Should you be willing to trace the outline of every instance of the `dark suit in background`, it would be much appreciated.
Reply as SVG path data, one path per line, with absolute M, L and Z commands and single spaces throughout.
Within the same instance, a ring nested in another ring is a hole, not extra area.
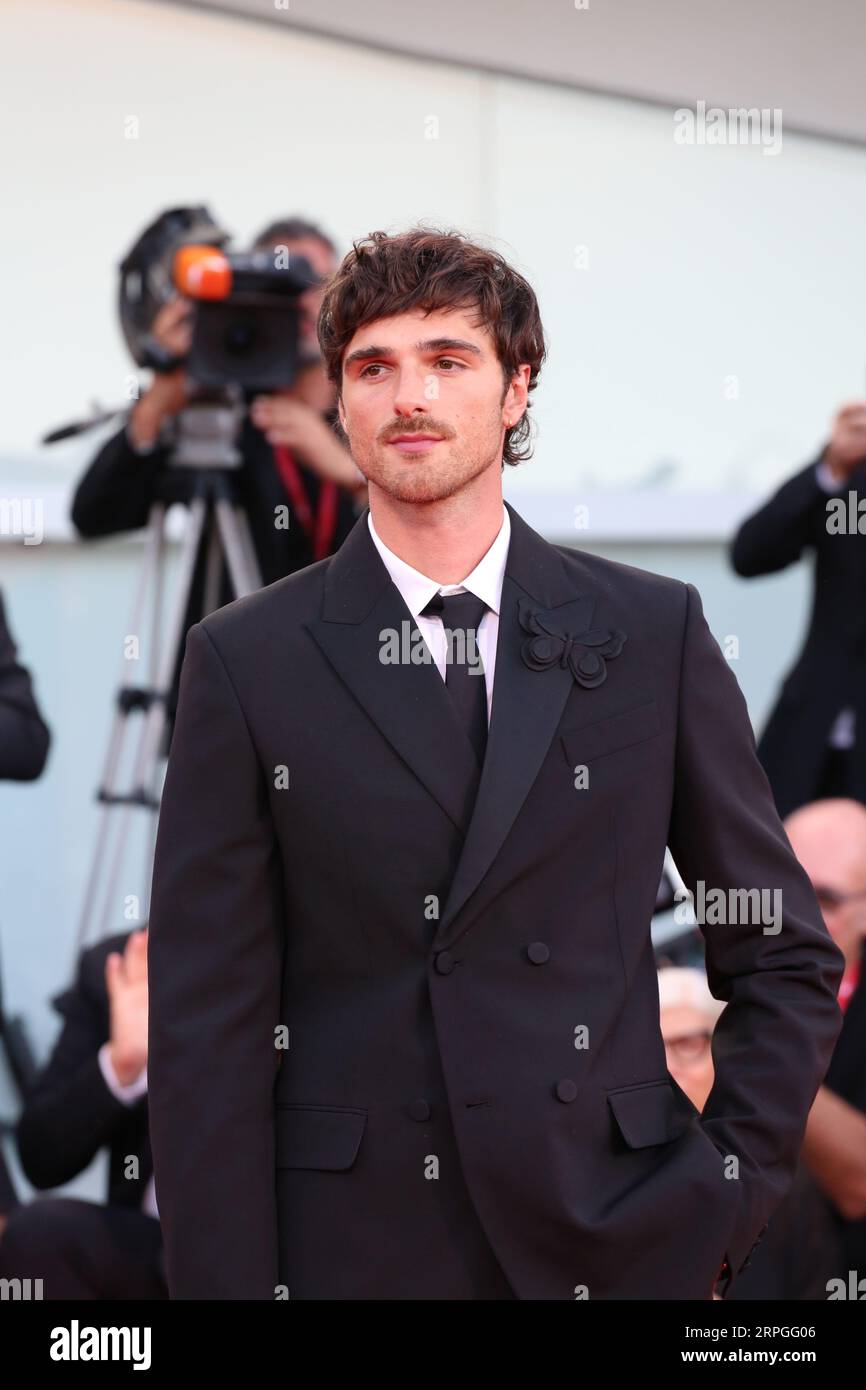
M 2 591 L 0 591 L 0 778 L 16 781 L 32 781 L 40 776 L 46 764 L 51 741 L 50 730 L 40 714 L 29 671 L 17 661 L 17 649 L 7 623 Z M 5 1215 L 18 1205 L 18 1199 L 3 1154 L 0 1150 L 0 1215 Z M 4 1030 L 9 1020 L 2 1019 Z
M 46 764 L 50 743 L 50 732 L 39 711 L 29 673 L 17 660 L 17 649 L 7 624 L 2 593 L 0 591 L 0 778 L 21 781 L 34 780 L 40 776 Z
M 842 1245 L 834 1210 L 805 1165 L 801 1161 L 791 1189 L 770 1220 L 768 1229 L 748 1268 L 742 1272 L 728 1297 L 733 1301 L 827 1301 L 829 1281 L 845 1274 Z
M 211 615 L 190 630 L 157 837 L 149 938 L 149 1105 L 157 1191 L 173 1298 L 290 1299 L 574 1299 L 584 1285 L 592 1298 L 709 1298 L 725 1254 L 735 1281 L 794 1178 L 807 1116 L 842 1024 L 836 995 L 844 964 L 778 819 L 736 679 L 709 630 L 693 586 L 544 541 L 508 503 L 512 529 L 502 590 L 492 714 L 483 768 L 433 663 L 382 664 L 383 633 L 413 626 L 408 608 L 375 547 L 365 512 L 337 554 Z M 650 925 L 667 843 L 690 889 L 701 879 L 722 891 L 771 885 L 782 893 L 781 930 L 768 935 L 752 920 L 704 925 L 710 989 L 727 1003 L 712 1040 L 716 1082 L 701 1115 L 667 1071 Z M 541 670 L 526 662 L 526 608 L 544 611 L 575 642 L 586 686 L 556 648 Z M 619 631 L 627 641 L 600 671 L 579 638 Z M 576 789 L 574 766 L 587 765 L 590 787 Z M 739 1160 L 739 1179 L 725 1178 L 726 1156 Z
M 43 1278 L 45 1298 L 162 1298 L 166 1296 L 160 1224 L 142 1210 L 143 1195 L 152 1171 L 146 1096 L 130 1107 L 112 1093 L 99 1067 L 98 1050 L 109 1038 L 109 1003 L 104 971 L 109 951 L 122 951 L 130 933 L 117 934 L 90 947 L 81 953 L 75 983 L 52 1001 L 64 1022 L 49 1058 L 25 1098 L 16 1133 L 20 1162 L 28 1180 L 37 1189 L 51 1189 L 68 1183 L 86 1169 L 102 1148 L 110 1150 L 106 1206 L 73 1199 L 48 1197 L 18 1208 L 11 1216 L 0 1246 L 0 1272 L 5 1276 Z M 127 1177 L 131 1156 L 138 1158 L 138 1174 Z
M 859 983 L 851 997 L 845 1010 L 843 1027 L 828 1071 L 825 1085 L 866 1116 L 866 972 L 866 960 L 861 958 Z M 835 1213 L 835 1217 L 839 1231 L 845 1263 L 844 1270 L 857 1269 L 862 1276 L 866 1269 L 866 1218 L 847 1220 Z
M 734 571 L 746 578 L 780 571 L 808 552 L 814 561 L 813 595 L 807 633 L 799 657 L 783 681 L 779 697 L 758 742 L 758 754 L 770 782 L 781 817 L 825 794 L 846 794 L 866 803 L 866 534 L 833 534 L 827 530 L 829 492 L 819 483 L 819 457 L 779 488 L 771 499 L 741 525 L 730 548 Z M 855 742 L 845 754 L 828 743 L 839 713 L 849 706 L 855 714 Z M 837 484 L 836 496 L 846 498 L 850 489 L 866 501 L 866 464 L 865 460 L 855 467 L 848 481 Z M 831 770 L 843 761 L 846 781 L 829 776 L 828 758 Z

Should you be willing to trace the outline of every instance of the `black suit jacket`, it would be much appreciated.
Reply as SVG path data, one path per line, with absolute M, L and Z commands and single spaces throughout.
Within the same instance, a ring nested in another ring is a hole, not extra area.
M 866 540 L 860 533 L 836 534 L 827 531 L 827 504 L 831 497 L 817 482 L 815 459 L 780 488 L 770 500 L 741 525 L 730 548 L 733 567 L 743 578 L 778 572 L 808 553 L 814 562 L 813 595 L 807 633 L 799 655 L 782 683 L 780 694 L 758 742 L 758 753 L 771 784 L 781 817 L 817 796 L 827 749 L 827 736 L 838 712 L 845 704 L 855 707 L 858 735 L 852 754 L 853 795 L 866 803 L 866 604 Z M 864 459 L 835 495 L 846 499 L 850 489 L 866 502 L 866 463 Z
M 106 958 L 111 951 L 123 951 L 130 933 L 119 933 L 97 943 L 81 952 L 75 982 L 51 1002 L 64 1019 L 62 1028 L 48 1060 L 25 1097 L 16 1132 L 19 1157 L 26 1177 L 38 1189 L 51 1189 L 67 1183 L 84 1170 L 103 1147 L 109 1147 L 108 1204 L 140 1208 L 153 1167 L 149 1140 L 147 1096 L 143 1096 L 130 1107 L 109 1090 L 98 1063 L 98 1050 L 109 1038 L 109 1004 L 104 974 Z M 139 1159 L 138 1177 L 125 1177 L 131 1155 Z
M 190 470 L 169 467 L 170 449 L 161 445 L 150 454 L 136 454 L 130 446 L 125 425 L 103 445 L 76 487 L 70 517 L 81 536 L 93 538 L 146 527 L 155 500 L 183 498 Z M 294 513 L 275 463 L 273 448 L 245 414 L 238 442 L 243 464 L 230 475 L 235 480 L 238 501 L 247 517 L 263 584 L 269 584 L 312 563 L 314 554 L 307 533 Z M 206 569 L 206 548 L 199 548 L 183 625 L 183 633 L 203 615 Z M 340 488 L 333 548 L 337 549 L 357 521 L 356 505 L 349 493 Z M 318 475 L 299 460 L 298 467 L 314 516 L 318 504 L 321 484 Z M 168 706 L 170 724 L 175 716 L 183 647 L 178 654 Z M 220 563 L 219 604 L 229 603 L 234 597 L 226 565 Z M 274 526 L 277 506 L 289 508 L 289 527 Z M 337 412 L 327 410 L 325 417 L 332 425 Z
M 802 1161 L 798 1166 L 793 1186 L 769 1221 L 768 1229 L 747 1269 L 743 1271 L 729 1295 L 732 1301 L 827 1301 L 829 1281 L 840 1277 L 847 1278 L 837 1220 L 832 1206 Z
M 51 738 L 50 731 L 40 713 L 29 672 L 17 661 L 17 649 L 6 621 L 3 597 L 0 591 L 0 778 L 24 781 L 37 779 L 46 765 Z
M 512 529 L 502 596 L 491 723 L 480 785 L 472 748 L 434 664 L 382 664 L 383 633 L 411 629 L 411 616 L 372 542 L 365 512 L 338 554 L 209 616 L 190 631 L 157 837 L 149 941 L 151 1140 L 172 1297 L 270 1298 L 279 1284 L 294 1298 L 437 1298 L 458 1284 L 471 1222 L 475 1220 L 519 1299 L 571 1299 L 582 1285 L 592 1298 L 708 1298 L 724 1254 L 737 1275 L 793 1180 L 806 1119 L 843 1020 L 835 998 L 844 965 L 778 819 L 737 682 L 709 630 L 693 586 L 544 541 L 508 503 Z M 701 1117 L 666 1069 L 650 923 L 667 843 L 687 884 L 782 889 L 783 929 L 773 936 L 752 923 L 705 927 L 709 984 L 727 1004 L 713 1036 L 715 1084 Z M 589 653 L 581 654 L 587 687 L 558 659 L 539 671 L 524 662 L 520 601 L 548 610 L 571 637 L 622 630 L 627 640 L 599 683 Z M 588 766 L 589 788 L 576 790 L 575 765 Z M 724 1177 L 726 1155 L 739 1164 L 739 1180 Z

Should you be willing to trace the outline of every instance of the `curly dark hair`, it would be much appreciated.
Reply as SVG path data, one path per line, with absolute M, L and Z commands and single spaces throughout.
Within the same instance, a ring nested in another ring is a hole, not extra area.
M 519 364 L 530 363 L 529 393 L 535 388 L 547 350 L 536 296 L 528 282 L 497 253 L 475 243 L 458 231 L 432 230 L 419 225 L 395 235 L 379 230 L 355 241 L 326 289 L 318 320 L 318 338 L 330 381 L 341 391 L 343 352 L 359 328 L 378 319 L 419 308 L 427 312 L 444 309 L 474 309 L 494 341 L 504 377 L 503 399 Z M 531 457 L 529 399 L 525 414 L 505 435 L 503 464 L 518 464 Z

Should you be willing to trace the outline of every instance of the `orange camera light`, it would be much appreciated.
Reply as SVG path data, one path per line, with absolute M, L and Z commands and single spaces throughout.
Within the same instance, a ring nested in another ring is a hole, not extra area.
M 181 294 L 191 298 L 216 301 L 226 299 L 230 294 L 233 278 L 231 265 L 223 252 L 212 246 L 191 244 L 182 247 L 176 252 L 173 265 L 173 278 L 176 287 Z

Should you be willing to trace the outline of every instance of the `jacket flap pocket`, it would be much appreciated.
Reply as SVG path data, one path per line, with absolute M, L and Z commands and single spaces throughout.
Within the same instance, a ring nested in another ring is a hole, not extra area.
M 560 737 L 571 766 L 585 762 L 616 750 L 636 744 L 660 732 L 661 724 L 657 703 L 653 700 L 629 710 L 580 727 L 561 731 Z
M 276 1167 L 331 1170 L 338 1171 L 351 1168 L 357 1156 L 367 1119 L 367 1110 L 324 1106 L 277 1103 L 275 1110 Z
M 690 1123 L 689 1117 L 684 1111 L 673 1089 L 667 1079 L 608 1092 L 607 1097 L 621 1133 L 629 1147 L 638 1148 L 667 1142 L 681 1135 Z

